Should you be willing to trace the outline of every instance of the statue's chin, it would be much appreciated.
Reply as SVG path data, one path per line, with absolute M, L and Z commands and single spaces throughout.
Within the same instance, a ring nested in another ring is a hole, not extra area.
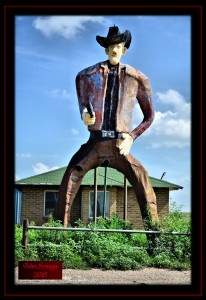
M 115 65 L 119 63 L 119 59 L 115 57 L 110 57 L 109 60 L 112 65 Z

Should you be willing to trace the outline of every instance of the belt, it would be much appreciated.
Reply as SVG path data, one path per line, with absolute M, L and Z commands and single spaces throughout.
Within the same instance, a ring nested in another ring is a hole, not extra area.
M 90 133 L 90 137 L 93 138 L 107 138 L 122 139 L 122 134 L 121 132 L 111 131 L 102 130 L 100 131 L 91 131 Z

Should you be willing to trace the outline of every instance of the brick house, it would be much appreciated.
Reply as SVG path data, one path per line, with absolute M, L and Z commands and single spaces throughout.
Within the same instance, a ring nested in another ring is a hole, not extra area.
M 19 180 L 15 182 L 15 187 L 18 195 L 18 199 L 21 203 L 18 220 L 22 224 L 23 219 L 27 219 L 36 223 L 36 225 L 41 225 L 48 220 L 48 217 L 51 212 L 55 216 L 55 209 L 58 199 L 59 186 L 66 168 L 64 167 L 59 169 L 23 179 Z M 97 167 L 97 217 L 102 216 L 103 214 L 103 203 L 105 198 L 105 216 L 108 217 L 114 212 L 122 219 L 126 218 L 129 221 L 138 229 L 142 229 L 143 228 L 141 216 L 138 203 L 135 196 L 133 188 L 125 179 L 123 174 L 112 168 L 107 168 L 106 185 L 106 191 L 104 195 L 105 171 L 105 167 Z M 93 219 L 94 187 L 94 170 L 90 170 L 84 177 L 81 185 L 72 205 L 71 212 L 70 223 L 74 224 L 79 218 L 86 224 Z M 183 187 L 166 181 L 150 177 L 151 182 L 157 198 L 158 213 L 160 218 L 169 213 L 169 191 L 182 189 Z M 125 192 L 124 183 L 127 182 L 126 194 Z

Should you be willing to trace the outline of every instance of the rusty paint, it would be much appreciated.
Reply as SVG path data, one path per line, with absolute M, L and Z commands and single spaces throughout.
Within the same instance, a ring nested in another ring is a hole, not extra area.
M 119 90 L 119 98 L 116 119 L 116 132 L 130 132 L 130 128 L 135 102 L 138 101 L 144 116 L 143 121 L 130 133 L 134 140 L 144 132 L 152 123 L 154 115 L 152 104 L 152 98 L 151 96 L 152 92 L 148 78 L 141 72 L 128 65 L 119 64 L 120 75 Z M 96 121 L 94 125 L 89 126 L 89 131 L 101 130 L 103 119 L 102 109 L 104 106 L 104 99 L 106 92 L 106 88 L 108 69 L 107 60 L 85 69 L 78 74 L 76 79 L 80 113 L 82 113 L 83 110 L 87 105 L 89 101 L 93 103 L 94 110 L 96 114 Z M 103 72 L 104 69 L 107 72 Z
M 158 222 L 158 218 L 156 200 L 156 196 L 149 180 L 147 172 L 140 162 L 130 154 L 121 156 L 119 147 L 122 142 L 121 138 L 117 138 L 107 140 L 99 139 L 95 139 L 94 135 L 83 145 L 72 158 L 67 168 L 60 187 L 58 217 L 64 220 L 64 226 L 68 225 L 71 206 L 80 185 L 83 177 L 90 169 L 95 168 L 102 164 L 107 160 L 108 166 L 116 169 L 124 174 L 133 187 L 139 205 L 143 220 L 150 220 L 151 215 L 154 222 Z M 154 112 L 152 102 L 152 92 L 149 80 L 143 73 L 130 66 L 119 63 L 119 82 L 118 101 L 116 113 L 116 125 L 115 132 L 128 133 L 134 140 L 142 134 L 151 124 L 154 118 Z M 90 101 L 92 103 L 96 119 L 94 125 L 88 126 L 88 130 L 94 133 L 102 130 L 104 113 L 104 106 L 106 95 L 108 76 L 109 72 L 108 61 L 98 63 L 79 72 L 76 78 L 76 87 L 79 106 L 80 116 Z M 130 128 L 133 115 L 134 107 L 138 101 L 143 114 L 143 119 L 141 123 L 130 132 Z M 81 166 L 81 173 L 74 168 L 74 164 Z

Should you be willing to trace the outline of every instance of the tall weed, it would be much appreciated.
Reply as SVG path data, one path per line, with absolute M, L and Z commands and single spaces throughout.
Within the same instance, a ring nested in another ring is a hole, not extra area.
M 63 263 L 63 268 L 77 268 L 81 269 L 90 268 L 117 269 L 125 270 L 130 269 L 139 269 L 145 267 L 149 267 L 186 269 L 190 268 L 191 252 L 191 236 L 181 236 L 160 234 L 155 237 L 155 246 L 152 254 L 149 255 L 147 251 L 148 245 L 146 234 L 106 232 L 99 232 L 95 229 L 127 229 L 132 230 L 136 228 L 130 223 L 120 219 L 115 213 L 109 219 L 99 218 L 96 223 L 91 222 L 86 226 L 93 231 L 71 231 L 49 230 L 29 230 L 28 237 L 28 243 L 33 245 L 23 250 L 21 245 L 22 233 L 22 226 L 15 225 L 15 267 L 19 260 L 61 260 Z M 185 216 L 175 205 L 174 209 L 162 220 L 158 226 L 160 231 L 190 232 L 191 228 L 190 218 Z M 53 219 L 51 214 L 48 221 L 42 226 L 47 227 L 62 227 L 61 222 Z M 75 227 L 80 228 L 85 227 L 81 220 L 77 220 Z M 31 221 L 30 225 L 35 225 Z

